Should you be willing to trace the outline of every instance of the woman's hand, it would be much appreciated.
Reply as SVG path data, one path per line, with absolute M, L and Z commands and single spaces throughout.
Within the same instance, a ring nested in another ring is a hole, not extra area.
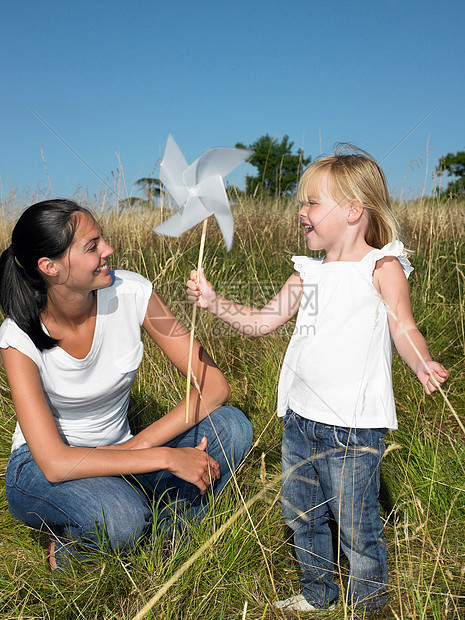
M 187 283 L 187 297 L 189 302 L 193 304 L 196 303 L 198 307 L 209 310 L 214 303 L 216 294 L 210 282 L 206 280 L 203 267 L 198 274 L 196 270 L 192 270 L 190 274 L 190 279 Z M 198 284 L 197 281 L 197 276 L 198 278 Z
M 431 360 L 422 363 L 417 375 L 425 390 L 428 395 L 434 393 L 442 384 L 446 382 L 449 376 L 449 372 L 439 363 Z
M 170 449 L 169 463 L 167 469 L 180 478 L 197 486 L 200 490 L 201 494 L 204 494 L 212 483 L 220 477 L 220 470 L 219 465 L 216 460 L 209 456 L 206 452 L 207 443 L 207 439 L 205 436 L 197 447 L 193 448 L 176 448 Z
M 205 436 L 197 447 L 176 448 L 162 448 L 162 450 L 168 454 L 164 468 L 180 478 L 197 486 L 200 490 L 201 494 L 204 494 L 212 483 L 220 477 L 220 470 L 219 465 L 216 460 L 209 456 L 206 452 L 207 443 L 207 439 Z M 123 444 L 108 446 L 99 446 L 99 450 L 138 450 L 151 449 L 146 445 L 138 444 L 131 445 L 130 442 L 137 438 L 133 438 Z

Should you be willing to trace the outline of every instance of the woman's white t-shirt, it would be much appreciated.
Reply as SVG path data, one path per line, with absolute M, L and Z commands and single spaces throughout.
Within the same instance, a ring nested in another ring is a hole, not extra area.
M 76 359 L 58 346 L 41 352 L 35 346 L 32 341 L 11 319 L 7 318 L 0 327 L 0 348 L 13 347 L 30 358 L 37 365 L 45 396 L 64 442 L 72 446 L 90 446 L 118 444 L 131 438 L 127 414 L 131 388 L 143 355 L 143 347 L 140 330 L 152 291 L 152 284 L 140 275 L 132 272 L 118 270 L 113 273 L 113 281 L 108 287 L 97 290 L 97 314 L 94 336 L 91 349 L 84 359 Z M 12 451 L 26 442 L 18 423 L 13 436 Z
M 289 407 L 301 416 L 324 424 L 354 428 L 397 428 L 397 423 L 391 377 L 392 341 L 389 329 L 387 309 L 373 284 L 373 272 L 377 261 L 386 256 L 397 257 L 407 277 L 413 269 L 406 257 L 402 243 L 396 241 L 380 249 L 371 250 L 360 262 L 346 262 L 340 261 L 324 263 L 319 259 L 302 256 L 292 257 L 302 280 L 303 294 L 294 332 L 284 359 L 278 387 L 278 415 L 283 416 Z

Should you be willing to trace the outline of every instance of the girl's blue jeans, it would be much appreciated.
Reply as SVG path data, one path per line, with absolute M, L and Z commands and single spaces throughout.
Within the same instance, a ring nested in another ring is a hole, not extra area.
M 284 418 L 282 503 L 284 520 L 294 532 L 295 552 L 301 568 L 301 589 L 307 601 L 317 607 L 325 608 L 337 600 L 340 588 L 334 581 L 334 570 L 340 566 L 338 559 L 334 559 L 330 519 L 334 520 L 339 544 L 350 563 L 346 595 L 348 603 L 365 610 L 378 610 L 386 603 L 388 575 L 386 549 L 378 500 L 380 480 L 380 467 L 384 451 L 384 436 L 387 429 L 353 429 L 322 424 L 301 417 L 289 409 Z
M 194 519 L 200 519 L 209 508 L 210 494 L 200 495 L 197 487 L 164 470 L 140 475 L 121 477 L 94 477 L 54 483 L 48 482 L 36 464 L 26 444 L 12 452 L 6 472 L 6 492 L 10 513 L 31 528 L 47 530 L 55 535 L 57 565 L 63 569 L 69 556 L 81 557 L 84 547 L 99 548 L 105 540 L 105 547 L 115 551 L 128 550 L 147 531 L 154 525 L 159 532 L 171 530 L 174 522 L 184 525 Z M 207 451 L 220 465 L 221 475 L 214 488 L 215 495 L 221 491 L 249 450 L 252 442 L 252 425 L 240 410 L 233 407 L 222 406 L 197 425 L 168 443 L 170 447 L 193 447 L 199 444 L 203 436 L 207 437 Z

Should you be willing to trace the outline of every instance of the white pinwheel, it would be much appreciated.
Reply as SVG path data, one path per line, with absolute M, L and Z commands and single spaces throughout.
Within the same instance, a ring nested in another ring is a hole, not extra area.
M 174 215 L 158 226 L 153 229 L 155 233 L 175 237 L 179 236 L 213 214 L 219 224 L 228 252 L 232 245 L 234 226 L 234 221 L 224 184 L 223 178 L 241 163 L 251 157 L 254 152 L 247 149 L 227 148 L 212 148 L 206 151 L 189 166 L 172 136 L 169 135 L 160 169 L 159 179 L 180 209 Z

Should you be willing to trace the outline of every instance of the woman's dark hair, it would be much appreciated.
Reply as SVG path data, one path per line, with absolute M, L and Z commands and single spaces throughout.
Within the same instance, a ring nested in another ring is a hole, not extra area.
M 93 217 L 89 211 L 73 201 L 62 199 L 55 199 L 36 203 L 25 210 L 17 221 L 12 234 L 12 243 L 0 256 L 0 304 L 5 312 L 31 339 L 40 351 L 53 348 L 58 342 L 44 332 L 39 314 L 45 309 L 47 302 L 47 287 L 38 267 L 38 260 L 43 257 L 57 259 L 63 256 L 73 241 L 77 223 L 77 213 L 86 213 Z

